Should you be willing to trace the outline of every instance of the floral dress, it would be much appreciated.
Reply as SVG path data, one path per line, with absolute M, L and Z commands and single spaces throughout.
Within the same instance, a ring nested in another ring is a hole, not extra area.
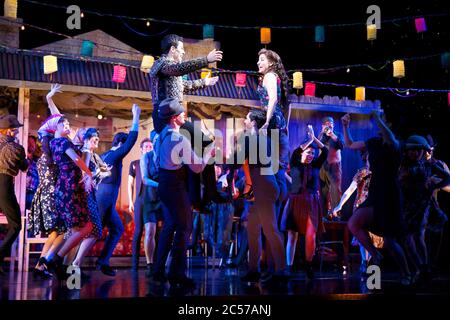
M 91 232 L 88 237 L 93 238 L 97 238 L 97 239 L 101 238 L 102 234 L 102 226 L 101 219 L 96 198 L 96 185 L 87 195 L 87 203 L 89 214 L 89 219 L 92 223 L 93 228 Z M 91 159 L 89 163 L 89 168 L 93 174 L 99 170 L 100 170 L 100 161 L 102 161 L 98 155 L 94 153 L 91 154 Z M 84 150 L 83 150 L 83 152 L 89 152 Z
M 282 107 L 280 103 L 281 99 L 281 79 L 277 76 L 277 103 L 274 110 L 271 120 L 270 120 L 268 129 L 279 129 L 281 130 L 286 129 L 287 125 L 285 118 L 283 114 Z M 261 105 L 267 113 L 267 111 L 269 102 L 269 98 L 268 93 L 266 87 L 263 86 L 261 81 L 257 88 L 257 93 L 259 97 Z
M 31 209 L 29 215 L 29 224 L 28 229 L 35 236 L 39 235 L 46 236 L 55 230 L 59 234 L 66 232 L 66 227 L 59 214 L 55 209 L 55 200 L 54 202 L 55 187 L 57 176 L 57 168 L 44 152 L 37 162 L 37 169 L 39 176 L 39 183 L 31 205 Z
M 89 220 L 89 214 L 87 204 L 87 197 L 82 180 L 82 174 L 81 170 L 66 153 L 67 149 L 71 148 L 81 156 L 81 154 L 69 139 L 63 137 L 53 139 L 50 144 L 53 160 L 57 167 L 57 178 L 55 186 L 55 209 L 60 215 L 68 230 L 74 227 L 83 227 Z

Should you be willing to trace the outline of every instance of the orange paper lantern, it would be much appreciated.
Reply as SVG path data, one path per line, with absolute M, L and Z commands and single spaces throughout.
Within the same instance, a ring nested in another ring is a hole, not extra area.
M 261 44 L 270 44 L 271 42 L 271 29 L 269 28 L 261 28 L 260 30 Z

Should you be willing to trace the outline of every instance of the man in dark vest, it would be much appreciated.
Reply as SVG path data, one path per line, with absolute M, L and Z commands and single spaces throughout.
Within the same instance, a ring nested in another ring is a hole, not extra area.
M 6 216 L 8 223 L 8 231 L 3 241 L 0 246 L 0 275 L 4 274 L 2 267 L 3 262 L 5 257 L 9 255 L 13 244 L 20 232 L 21 228 L 21 214 L 19 205 L 14 190 L 14 177 L 17 176 L 18 172 L 27 170 L 28 164 L 24 148 L 15 141 L 19 127 L 23 126 L 14 115 L 0 116 L 0 211 Z

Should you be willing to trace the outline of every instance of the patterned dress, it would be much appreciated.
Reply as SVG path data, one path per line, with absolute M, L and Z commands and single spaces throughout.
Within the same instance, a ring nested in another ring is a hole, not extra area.
M 55 187 L 57 175 L 55 166 L 44 152 L 37 163 L 37 169 L 39 176 L 39 185 L 33 198 L 29 215 L 29 224 L 28 229 L 35 236 L 39 235 L 46 236 L 55 230 L 59 234 L 64 233 L 66 229 L 64 222 L 61 217 L 55 209 L 55 203 L 54 199 Z
M 82 181 L 82 173 L 80 169 L 66 153 L 67 149 L 71 148 L 81 156 L 81 154 L 69 139 L 63 137 L 53 139 L 50 144 L 53 160 L 57 167 L 57 179 L 55 187 L 55 209 L 60 215 L 68 230 L 74 227 L 83 227 L 89 220 L 89 214 L 87 206 L 87 196 Z
M 93 228 L 88 238 L 95 238 L 99 239 L 102 235 L 102 224 L 97 202 L 96 197 L 96 185 L 87 195 L 87 203 L 89 214 L 89 220 L 91 221 Z M 100 170 L 99 158 L 101 162 L 101 159 L 97 154 L 93 153 L 89 164 L 89 168 L 93 174 L 99 170 Z
M 281 79 L 277 76 L 277 103 L 274 110 L 271 120 L 270 120 L 268 129 L 279 129 L 281 130 L 286 129 L 287 125 L 285 118 L 283 114 L 282 107 L 280 103 L 281 99 Z M 267 90 L 262 84 L 262 80 L 257 89 L 257 93 L 259 97 L 261 105 L 267 113 L 267 111 L 269 102 L 269 98 Z

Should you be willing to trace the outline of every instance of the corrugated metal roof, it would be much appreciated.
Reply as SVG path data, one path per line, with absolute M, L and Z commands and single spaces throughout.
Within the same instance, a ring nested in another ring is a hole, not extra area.
M 65 85 L 84 86 L 116 89 L 118 84 L 112 81 L 112 77 L 114 64 L 110 63 L 87 60 L 72 59 L 65 57 L 58 57 L 58 71 L 50 75 L 43 74 L 43 54 L 24 52 L 6 52 L 4 51 L 0 53 L 0 79 L 17 80 L 36 82 L 57 83 Z M 213 86 L 193 92 L 192 95 L 211 97 L 216 97 L 238 99 L 257 100 L 256 92 L 257 82 L 257 77 L 247 75 L 247 86 L 243 88 L 235 87 L 235 75 L 231 73 L 221 73 L 217 84 Z M 150 92 L 148 74 L 141 71 L 137 68 L 127 68 L 127 75 L 124 83 L 119 83 L 119 88 L 125 90 Z M 196 72 L 188 75 L 189 79 L 195 79 L 200 77 L 200 72 Z M 139 66 L 140 62 L 129 61 L 127 65 L 134 65 Z

